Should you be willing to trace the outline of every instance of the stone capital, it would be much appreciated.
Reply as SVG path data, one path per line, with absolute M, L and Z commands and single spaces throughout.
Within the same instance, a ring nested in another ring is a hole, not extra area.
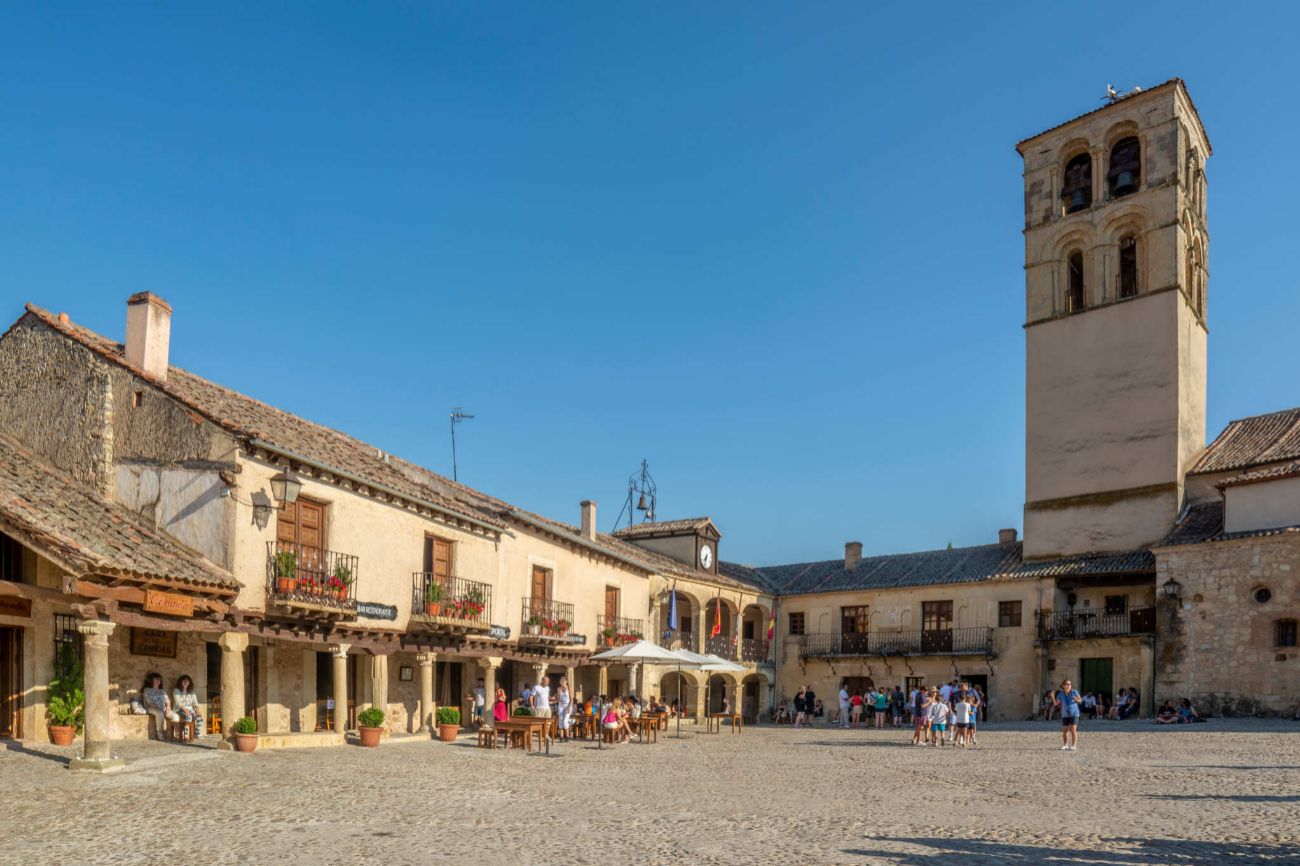
M 421 667 L 429 667 L 434 665 L 437 660 L 437 654 L 432 652 L 425 652 L 416 655 L 416 660 Z
M 247 649 L 249 642 L 249 635 L 241 632 L 228 632 L 221 633 L 217 643 L 223 650 L 231 652 L 242 652 Z
M 83 637 L 84 643 L 94 646 L 107 646 L 108 639 L 116 627 L 115 623 L 99 620 L 84 620 L 79 622 L 77 627 L 79 632 Z
M 495 670 L 499 668 L 503 661 L 503 657 L 479 657 L 478 662 L 479 666 L 486 670 L 487 669 Z
M 341 643 L 336 644 L 330 644 L 329 651 L 334 658 L 346 658 L 351 648 L 351 644 Z

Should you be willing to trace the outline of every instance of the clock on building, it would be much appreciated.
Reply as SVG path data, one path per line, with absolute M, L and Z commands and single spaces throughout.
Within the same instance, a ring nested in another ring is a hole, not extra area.
M 713 560 L 713 551 L 709 544 L 705 544 L 700 546 L 699 555 L 699 561 L 702 568 L 707 570 L 712 568 Z

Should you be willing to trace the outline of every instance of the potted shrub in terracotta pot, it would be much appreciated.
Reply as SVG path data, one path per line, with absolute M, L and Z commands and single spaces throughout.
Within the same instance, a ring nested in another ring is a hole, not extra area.
M 296 587 L 296 554 L 291 551 L 279 551 L 274 556 L 274 563 L 276 571 L 276 589 L 278 594 L 290 594 L 294 592 Z
M 240 752 L 251 753 L 256 749 L 258 742 L 257 724 L 255 718 L 248 716 L 243 716 L 233 724 L 235 750 Z
M 384 711 L 377 707 L 371 706 L 359 713 L 357 717 L 360 741 L 360 745 L 364 747 L 377 747 L 380 742 L 381 735 L 384 729 L 385 715 Z
M 441 615 L 441 606 L 444 596 L 444 588 L 441 583 L 435 581 L 431 581 L 425 586 L 424 597 L 424 610 L 425 614 L 432 617 L 436 617 Z
M 436 714 L 436 721 L 439 737 L 442 742 L 454 742 L 459 732 L 461 717 L 460 709 L 453 707 L 438 707 Z
M 62 645 L 55 666 L 55 677 L 48 685 L 47 714 L 49 718 L 48 732 L 52 743 L 58 746 L 70 746 L 84 723 L 83 671 L 81 663 L 69 645 Z
M 610 647 L 614 645 L 615 630 L 611 628 L 605 628 L 601 633 L 605 646 Z
M 330 582 L 330 588 L 339 600 L 347 600 L 353 580 L 351 567 L 339 562 L 334 567 Z

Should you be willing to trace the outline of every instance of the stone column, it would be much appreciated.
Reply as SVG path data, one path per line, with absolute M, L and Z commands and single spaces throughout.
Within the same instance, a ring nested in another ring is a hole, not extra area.
M 734 660 L 739 661 L 742 659 L 742 649 L 744 613 L 743 609 L 738 609 L 734 626 Z
M 638 698 L 642 697 L 638 684 L 638 677 L 642 671 L 642 665 L 629 663 L 626 666 L 628 681 L 627 689 L 629 694 L 635 694 Z
M 110 622 L 94 620 L 79 622 L 78 629 L 83 637 L 84 655 L 83 675 L 84 719 L 83 754 L 69 763 L 70 769 L 103 772 L 118 769 L 124 766 L 123 760 L 112 757 L 110 750 L 110 708 L 108 646 L 109 638 L 116 626 Z
M 494 719 L 493 710 L 495 701 L 496 683 L 496 672 L 502 662 L 502 657 L 483 657 L 478 660 L 483 672 L 486 708 L 485 709 L 484 726 L 489 729 L 494 728 Z
M 1141 676 L 1139 715 L 1143 717 L 1149 717 L 1153 715 L 1156 707 L 1154 690 L 1155 686 L 1155 666 L 1154 647 L 1151 642 L 1144 640 L 1139 645 L 1139 653 Z
M 223 746 L 229 748 L 235 722 L 246 714 L 245 698 L 244 653 L 249 644 L 249 635 L 237 632 L 225 632 L 218 638 L 218 644 L 222 651 L 220 679 L 221 683 L 221 713 L 224 739 Z
M 734 713 L 742 711 L 738 701 L 740 693 L 738 685 L 728 682 L 725 687 L 725 692 L 729 710 Z
M 565 667 L 565 677 L 567 681 L 571 696 L 576 699 L 577 690 L 576 675 L 576 668 L 571 665 Z
M 707 672 L 702 672 L 703 683 L 694 686 L 695 698 L 694 704 L 695 710 L 695 714 L 697 722 L 703 723 L 706 717 L 708 710 L 708 703 L 709 693 L 708 682 L 710 674 Z
M 434 702 L 434 674 L 437 657 L 435 653 L 426 653 L 417 654 L 417 661 L 420 667 L 420 724 L 416 733 L 427 734 L 433 730 Z
M 371 661 L 371 680 L 370 701 L 371 705 L 380 709 L 387 717 L 388 704 L 389 655 L 372 652 Z
M 347 662 L 350 645 L 339 643 L 331 646 L 334 700 L 335 705 L 333 722 L 335 731 L 341 734 L 346 731 L 348 720 L 348 695 Z
M 258 727 L 267 733 L 271 733 L 273 727 L 278 727 L 280 710 L 279 666 L 277 656 L 277 647 L 273 644 L 267 643 L 261 647 L 260 660 L 263 670 L 262 682 L 263 686 L 264 721 Z

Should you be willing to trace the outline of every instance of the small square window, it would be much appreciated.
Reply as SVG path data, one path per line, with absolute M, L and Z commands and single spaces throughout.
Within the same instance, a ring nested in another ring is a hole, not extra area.
M 1022 601 L 1000 601 L 998 609 L 998 626 L 1002 628 L 1013 627 L 1019 627 L 1022 623 Z
M 1109 615 L 1121 615 L 1127 612 L 1127 595 L 1107 595 L 1105 598 L 1105 613 Z
M 144 394 L 143 390 L 136 390 L 132 392 L 131 399 L 131 404 L 132 408 L 138 408 L 142 406 Z
M 789 626 L 788 633 L 791 635 L 805 635 L 805 614 L 802 612 L 791 612 L 788 616 L 788 622 Z
M 1280 647 L 1297 647 L 1297 621 L 1293 619 L 1284 619 L 1275 621 L 1275 646 Z

